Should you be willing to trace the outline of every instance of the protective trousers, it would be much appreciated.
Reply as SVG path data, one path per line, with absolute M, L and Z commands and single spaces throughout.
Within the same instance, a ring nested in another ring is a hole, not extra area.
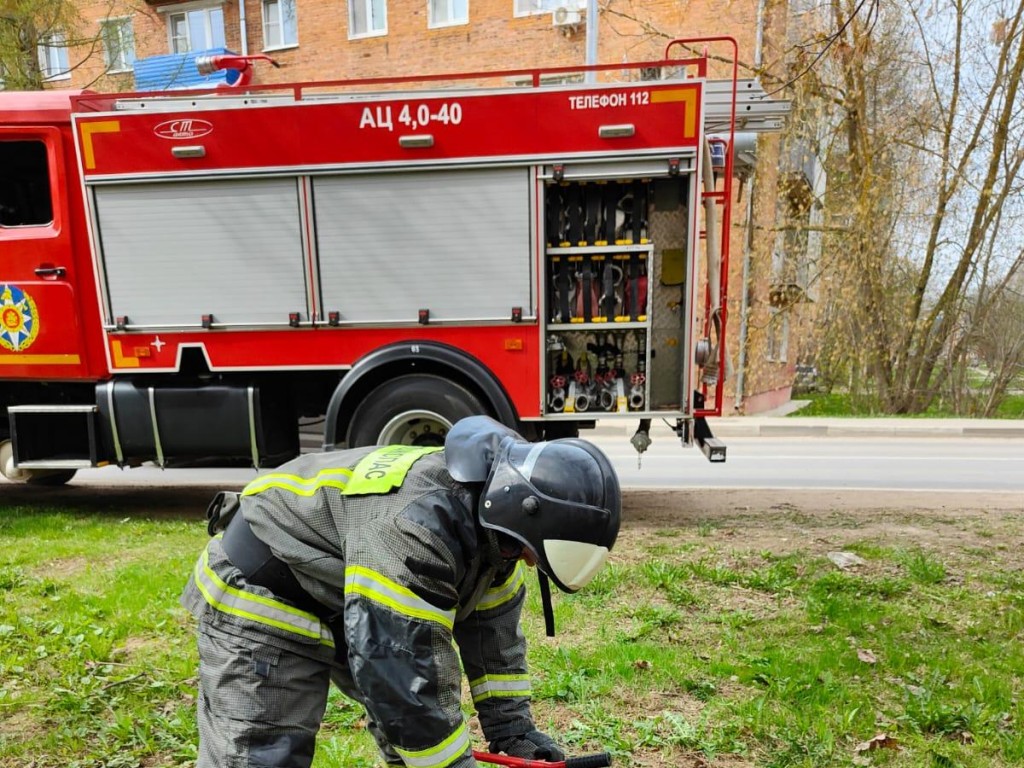
M 197 768 L 310 768 L 331 681 L 356 702 L 364 703 L 352 680 L 344 659 L 338 659 L 333 634 L 325 625 L 301 635 L 293 630 L 311 628 L 298 623 L 305 615 L 262 588 L 247 584 L 241 574 L 221 554 L 217 541 L 201 557 L 182 597 L 182 603 L 197 617 L 200 664 L 197 715 L 200 739 Z M 368 726 L 387 764 L 403 764 L 371 719 Z

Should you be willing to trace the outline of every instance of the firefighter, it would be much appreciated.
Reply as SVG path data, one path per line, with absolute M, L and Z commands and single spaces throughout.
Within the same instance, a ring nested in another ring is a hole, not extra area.
M 564 591 L 573 592 L 586 585 L 604 564 L 619 530 L 621 499 L 617 475 L 606 457 L 594 446 L 577 438 L 531 443 L 487 416 L 461 419 L 448 433 L 444 447 L 389 446 L 303 456 L 251 482 L 239 495 L 220 493 L 211 508 L 211 532 L 223 529 L 200 556 L 181 601 L 198 620 L 199 672 L 198 720 L 200 741 L 197 768 L 309 768 L 331 681 L 366 708 L 368 727 L 387 763 L 422 768 L 470 768 L 476 765 L 461 707 L 460 658 L 489 751 L 538 760 L 563 760 L 563 753 L 550 737 L 536 729 L 531 715 L 525 639 L 518 623 L 525 594 L 524 567 L 534 565 Z

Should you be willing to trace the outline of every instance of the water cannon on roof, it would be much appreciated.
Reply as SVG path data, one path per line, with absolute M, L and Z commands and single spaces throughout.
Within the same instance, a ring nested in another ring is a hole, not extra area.
M 254 55 L 216 54 L 218 55 L 197 56 L 196 61 L 196 67 L 200 74 L 207 75 L 219 70 L 234 70 L 238 72 L 238 77 L 233 81 L 221 87 L 240 88 L 249 85 L 254 74 L 254 62 L 260 60 L 267 61 L 276 68 L 280 67 L 279 63 L 270 57 L 262 54 Z

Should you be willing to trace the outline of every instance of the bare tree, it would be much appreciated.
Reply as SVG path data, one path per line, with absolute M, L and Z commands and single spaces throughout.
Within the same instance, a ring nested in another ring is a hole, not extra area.
M 958 412 L 979 417 L 991 417 L 1007 393 L 1015 386 L 1024 388 L 1024 273 L 1020 273 L 992 298 L 980 294 L 972 298 L 972 311 L 979 319 L 971 324 L 962 344 L 957 345 L 950 356 L 949 397 Z
M 947 385 L 956 360 L 962 360 L 981 332 L 1014 305 L 1005 299 L 1008 282 L 1024 261 L 1024 212 L 1021 203 L 1024 121 L 1021 86 L 1024 69 L 1024 0 L 911 0 L 877 6 L 866 0 L 829 0 L 827 55 L 800 85 L 799 92 L 825 106 L 821 118 L 836 128 L 827 151 L 829 171 L 828 262 L 824 265 L 831 312 L 824 314 L 828 366 L 866 376 L 882 410 L 893 413 L 920 412 L 933 403 Z

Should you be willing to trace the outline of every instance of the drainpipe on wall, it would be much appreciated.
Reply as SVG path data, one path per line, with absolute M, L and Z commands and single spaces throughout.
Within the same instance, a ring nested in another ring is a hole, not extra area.
M 746 207 L 746 230 L 744 240 L 739 337 L 738 344 L 739 348 L 734 401 L 734 411 L 740 411 L 743 406 L 747 350 L 749 299 L 749 280 L 753 248 L 754 226 L 753 216 L 754 212 L 753 204 L 756 188 L 756 162 L 750 176 Z M 762 54 L 764 30 L 764 8 L 765 0 L 759 0 L 757 9 L 756 34 L 754 57 L 754 68 L 759 68 L 762 63 Z
M 738 343 L 739 347 L 735 387 L 734 410 L 741 411 L 743 404 L 745 371 L 746 365 L 748 325 L 749 298 L 749 277 L 753 245 L 753 215 L 754 211 L 753 200 L 756 188 L 756 172 L 752 172 L 747 193 L 745 234 L 744 239 L 740 318 L 739 339 Z
M 241 49 L 241 56 L 248 56 L 247 26 L 246 21 L 246 0 L 239 0 L 240 45 Z
M 587 0 L 586 19 L 586 65 L 594 65 L 597 63 L 598 12 L 597 0 Z M 592 83 L 596 82 L 596 72 L 590 71 L 585 74 L 585 82 Z

